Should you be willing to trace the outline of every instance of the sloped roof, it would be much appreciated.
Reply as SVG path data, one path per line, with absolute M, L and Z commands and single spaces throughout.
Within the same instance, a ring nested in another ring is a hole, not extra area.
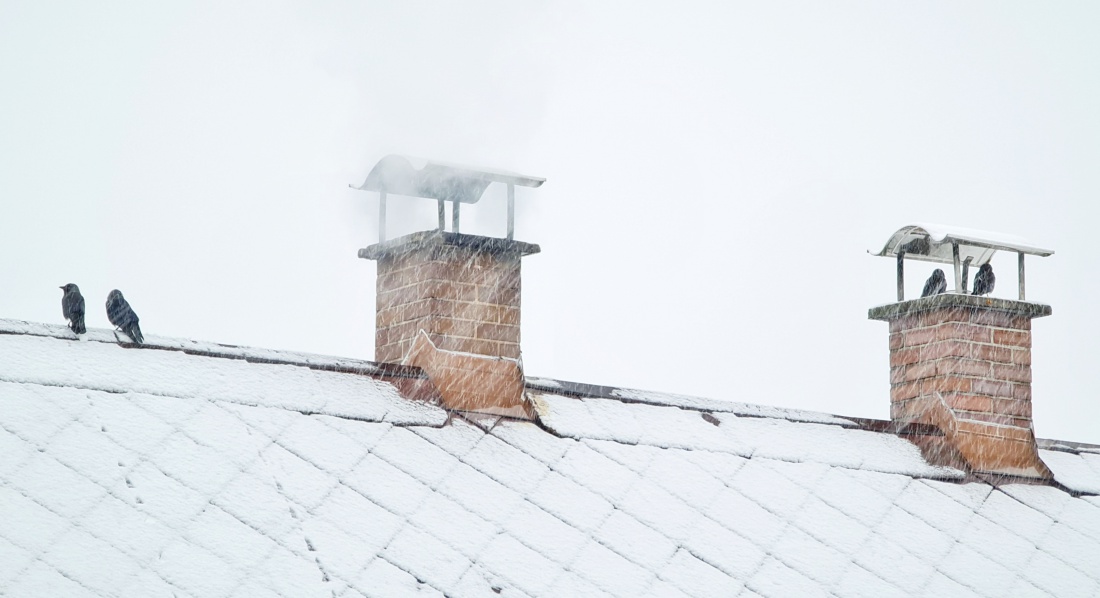
M 67 328 L 0 321 L 0 594 L 87 596 L 891 596 L 1095 595 L 1100 589 L 1100 500 L 1100 458 L 1095 447 L 1052 443 L 1042 453 L 1063 487 L 983 481 L 925 463 L 914 446 L 893 434 L 871 431 L 854 419 L 695 398 L 531 380 L 528 387 L 540 411 L 540 424 L 444 412 L 403 398 L 375 364 L 151 338 L 148 348 L 120 347 L 109 332 L 91 330 L 86 341 L 72 340 Z

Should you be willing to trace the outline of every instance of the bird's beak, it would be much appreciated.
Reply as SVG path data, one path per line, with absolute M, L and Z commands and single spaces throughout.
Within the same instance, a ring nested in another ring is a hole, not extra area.
M 62 286 L 57 287 L 63 290 L 66 287 Z

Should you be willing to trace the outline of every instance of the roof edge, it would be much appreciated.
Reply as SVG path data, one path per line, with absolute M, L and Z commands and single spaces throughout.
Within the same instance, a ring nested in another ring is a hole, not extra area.
M 120 341 L 110 329 L 88 328 L 87 334 L 76 336 L 67 326 L 6 319 L 0 319 L 0 335 L 21 335 L 54 338 L 60 340 L 114 344 L 130 349 L 140 349 L 174 351 L 197 356 L 238 360 L 256 363 L 297 366 L 317 370 L 380 377 L 426 379 L 426 373 L 419 367 L 281 350 L 265 349 L 169 337 L 147 336 L 142 344 Z

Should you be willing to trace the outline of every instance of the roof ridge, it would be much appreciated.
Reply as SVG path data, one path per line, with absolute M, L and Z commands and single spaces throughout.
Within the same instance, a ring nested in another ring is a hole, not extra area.
M 421 378 L 426 375 L 417 367 L 296 351 L 260 348 L 181 338 L 146 335 L 145 340 L 142 344 L 121 341 L 108 329 L 88 327 L 88 333 L 78 336 L 73 334 L 67 326 L 0 318 L 0 334 L 22 335 L 55 338 L 61 340 L 114 344 L 125 348 L 175 351 L 197 356 L 241 360 L 254 363 L 301 366 L 311 369 L 364 375 Z

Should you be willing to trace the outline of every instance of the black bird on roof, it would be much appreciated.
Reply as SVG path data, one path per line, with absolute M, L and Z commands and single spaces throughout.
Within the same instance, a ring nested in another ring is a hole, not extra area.
M 135 342 L 139 344 L 143 343 L 143 337 L 139 325 L 139 319 L 119 290 L 115 289 L 109 293 L 106 304 L 108 318 L 112 325 L 123 332 Z
M 973 295 L 979 296 L 989 294 L 994 290 L 995 282 L 995 277 L 990 263 L 986 263 L 981 266 L 974 280 Z
M 62 300 L 62 307 L 63 317 L 68 320 L 70 329 L 76 334 L 84 334 L 86 331 L 84 320 L 85 314 L 85 302 L 77 285 L 70 283 L 60 287 L 64 292 Z
M 946 291 L 946 280 L 945 275 L 942 269 L 937 268 L 927 280 L 924 286 L 921 296 L 923 298 L 940 294 Z

